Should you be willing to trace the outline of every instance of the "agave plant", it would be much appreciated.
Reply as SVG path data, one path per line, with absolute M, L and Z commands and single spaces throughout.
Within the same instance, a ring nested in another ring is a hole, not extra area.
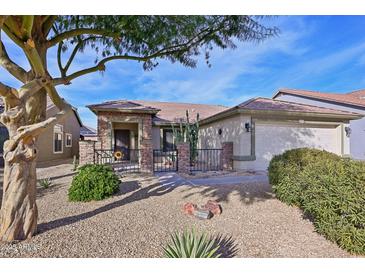
M 169 258 L 218 258 L 221 254 L 218 252 L 219 246 L 215 246 L 215 241 L 205 233 L 197 234 L 195 230 L 188 231 L 186 230 L 182 233 L 175 233 L 171 235 L 172 241 L 167 246 L 164 250 L 165 256 Z
M 51 186 L 52 182 L 53 181 L 49 178 L 43 178 L 45 179 L 41 179 L 38 181 L 39 185 L 45 189 L 47 189 Z

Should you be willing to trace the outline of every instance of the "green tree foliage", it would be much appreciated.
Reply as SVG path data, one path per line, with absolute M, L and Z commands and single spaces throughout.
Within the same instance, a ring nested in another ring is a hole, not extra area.
M 313 221 L 317 231 L 324 236 L 350 252 L 365 255 L 365 164 L 364 162 L 341 158 L 340 156 L 324 151 L 313 149 L 301 148 L 287 151 L 281 155 L 275 156 L 271 161 L 269 167 L 269 178 L 278 199 L 290 205 L 295 205 L 300 207 Z

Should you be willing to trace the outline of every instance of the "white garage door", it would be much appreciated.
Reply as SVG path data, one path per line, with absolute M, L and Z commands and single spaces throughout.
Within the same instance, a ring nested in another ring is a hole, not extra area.
M 287 150 L 295 148 L 308 147 L 322 149 L 339 154 L 341 153 L 341 140 L 340 131 L 335 128 L 325 128 L 303 127 L 290 125 L 276 124 L 278 125 L 256 123 L 255 137 L 256 143 L 255 147 L 256 153 L 256 161 L 255 165 L 257 169 L 266 169 L 272 157 L 277 154 L 280 154 Z

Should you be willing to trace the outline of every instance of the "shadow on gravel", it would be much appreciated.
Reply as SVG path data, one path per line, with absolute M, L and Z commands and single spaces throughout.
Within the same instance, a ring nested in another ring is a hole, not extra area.
M 251 182 L 247 183 L 242 183 L 238 185 L 220 185 L 198 186 L 189 186 L 189 189 L 185 190 L 182 190 L 182 192 L 190 192 L 183 197 L 188 198 L 196 194 L 204 195 L 204 197 L 213 199 L 219 202 L 229 202 L 229 195 L 239 195 L 242 202 L 246 204 L 251 204 L 255 202 L 260 202 L 275 198 L 275 196 L 269 183 L 258 183 Z
M 37 178 L 38 180 L 43 179 L 50 178 L 48 179 L 54 180 L 64 178 L 75 175 L 78 172 L 73 172 L 75 171 L 65 174 L 56 176 L 47 177 L 45 176 L 39 176 L 39 178 Z
M 139 189 L 132 193 L 128 196 L 116 201 L 106 205 L 100 207 L 94 210 L 76 215 L 62 218 L 45 223 L 39 224 L 37 233 L 40 234 L 53 229 L 76 223 L 80 221 L 85 220 L 97 215 L 108 211 L 122 206 L 131 203 L 157 196 L 161 196 L 170 192 L 175 188 L 171 186 L 164 186 L 159 183 L 155 183 L 142 188 L 140 188 L 140 184 L 136 181 L 130 181 L 128 182 L 123 182 L 122 185 L 128 185 L 128 187 L 124 189 L 121 186 L 121 191 L 125 191 L 126 194 L 134 189 Z M 124 194 L 122 193 L 117 193 L 117 196 Z
M 63 186 L 60 184 L 53 184 L 47 188 L 44 188 L 40 186 L 37 186 L 37 198 L 39 198 L 47 195 L 52 194 L 58 191 Z
M 221 254 L 220 258 L 232 258 L 236 256 L 238 251 L 238 247 L 231 236 L 224 236 L 224 238 L 222 234 L 219 234 L 214 240 L 214 247 L 220 246 L 218 247 L 217 253 Z

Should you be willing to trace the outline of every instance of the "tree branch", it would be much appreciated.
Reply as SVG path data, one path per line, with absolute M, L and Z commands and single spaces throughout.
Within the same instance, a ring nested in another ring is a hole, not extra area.
M 132 60 L 141 61 L 145 62 L 151 58 L 150 56 L 145 57 L 133 56 L 122 56 L 116 55 L 118 56 L 111 56 L 106 58 L 102 60 L 96 65 L 92 67 L 78 71 L 69 75 L 65 77 L 55 78 L 51 81 L 53 85 L 68 84 L 74 79 L 83 75 L 98 71 L 104 71 L 105 69 L 105 63 L 109 62 L 109 61 L 121 59 L 124 60 Z
M 6 109 L 8 106 L 12 107 L 17 105 L 20 101 L 17 90 L 4 84 L 0 82 L 0 96 L 4 97 L 4 104 Z
M 0 18 L 0 29 L 1 29 L 4 23 L 8 16 L 5 16 L 1 15 Z
M 76 29 L 75 29 L 61 33 L 50 39 L 47 44 L 47 47 L 52 47 L 62 41 L 71 38 L 81 35 L 85 34 L 96 35 L 108 36 L 113 38 L 117 38 L 120 37 L 120 33 L 111 33 L 105 30 L 101 29 L 80 28 Z
M 21 30 L 23 33 L 23 39 L 29 39 L 32 35 L 32 31 L 34 19 L 34 16 L 32 15 L 26 15 L 21 17 L 23 17 L 22 23 Z
M 78 51 L 84 42 L 90 39 L 92 37 L 88 37 L 90 38 L 87 38 L 83 40 L 80 39 L 79 41 L 73 50 L 64 68 L 64 72 L 65 74 L 68 70 L 72 62 Z
M 91 73 L 98 71 L 105 71 L 105 63 L 114 60 L 122 59 L 123 60 L 134 60 L 144 62 L 148 61 L 148 60 L 163 56 L 167 54 L 171 54 L 188 50 L 191 47 L 196 45 L 200 43 L 210 35 L 215 32 L 220 30 L 224 28 L 224 22 L 220 22 L 222 23 L 214 29 L 210 30 L 210 32 L 208 28 L 202 30 L 192 38 L 184 43 L 179 44 L 161 49 L 154 53 L 150 55 L 146 56 L 133 56 L 123 55 L 111 56 L 106 58 L 102 60 L 96 65 L 92 67 L 82 70 L 76 72 L 66 77 L 56 78 L 52 81 L 54 85 L 58 85 L 63 84 L 68 85 L 74 79 L 83 75 Z
M 65 71 L 62 65 L 61 55 L 63 43 L 62 41 L 58 44 L 57 55 L 57 63 L 62 77 L 66 76 L 65 75 Z
M 0 96 L 6 97 L 10 95 L 10 94 L 14 94 L 13 92 L 13 88 L 10 88 L 12 87 L 6 85 L 1 82 L 0 83 Z
M 22 68 L 11 60 L 8 55 L 5 48 L 3 43 L 1 42 L 1 35 L 0 37 L 0 65 L 21 82 L 25 83 L 27 79 L 27 72 Z
M 48 18 L 43 22 L 43 26 L 42 27 L 43 31 L 47 36 L 49 32 L 52 28 L 52 27 L 58 16 L 57 16 L 51 15 L 53 16 L 48 16 Z
M 5 23 L 2 27 L 2 31 L 3 29 L 4 31 L 11 40 L 21 48 L 24 48 L 24 44 L 22 40 L 13 33 L 6 25 Z
M 12 142 L 10 145 L 9 150 L 12 151 L 17 145 L 20 141 L 28 138 L 32 138 L 37 136 L 41 134 L 43 132 L 49 127 L 54 125 L 65 119 L 67 113 L 73 109 L 70 107 L 58 112 L 58 113 L 44 121 L 30 125 L 19 127 L 17 131 L 18 133 L 12 138 Z
M 33 79 L 33 80 L 25 84 L 19 89 L 18 93 L 21 100 L 26 101 L 26 99 L 32 96 L 36 93 L 42 88 L 46 86 L 46 85 L 50 83 L 50 78 L 36 78 L 38 79 Z
M 43 63 L 39 54 L 36 48 L 35 49 L 35 44 L 33 40 L 30 37 L 24 44 L 24 51 L 34 71 L 36 76 L 41 77 L 45 75 L 45 69 Z

